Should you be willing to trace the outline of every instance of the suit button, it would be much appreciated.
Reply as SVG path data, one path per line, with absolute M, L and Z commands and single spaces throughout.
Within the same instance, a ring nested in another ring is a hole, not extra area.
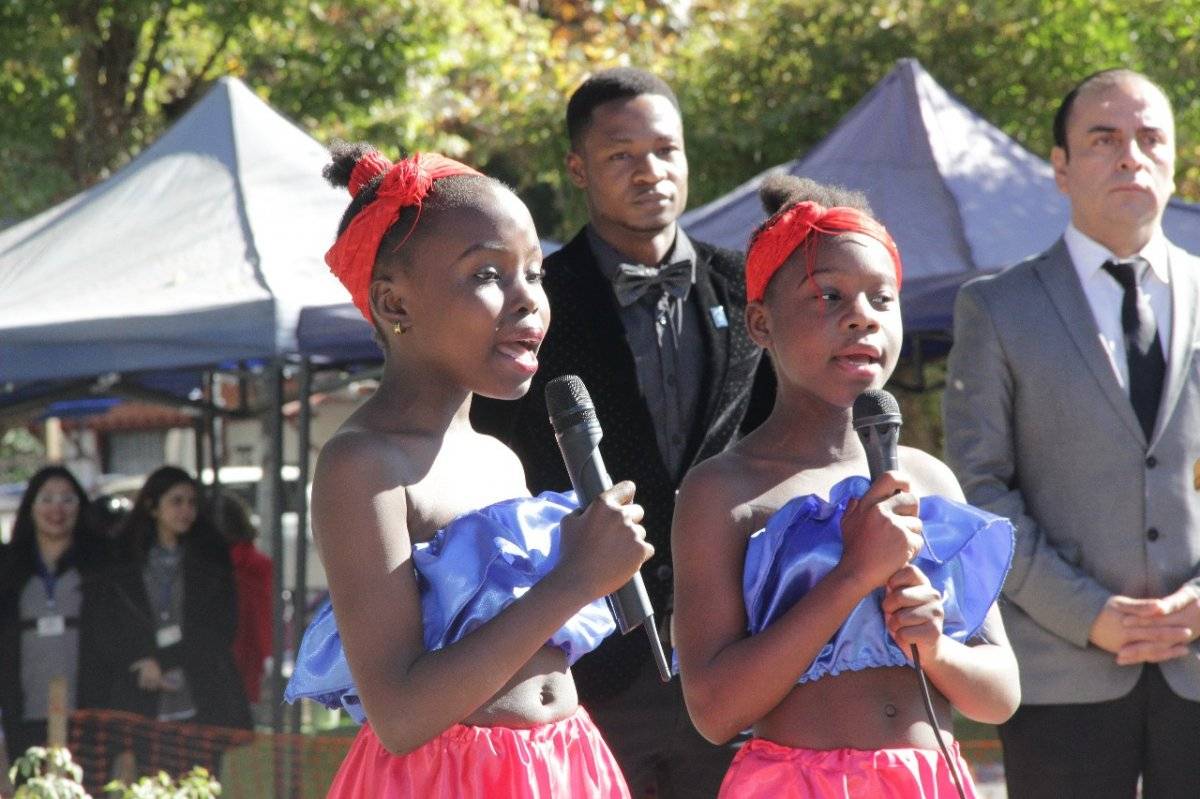
M 1159 531 L 1155 528 L 1148 528 L 1147 535 L 1148 540 L 1152 542 L 1157 540 L 1159 537 Z
M 657 567 L 655 574 L 657 579 L 664 582 L 670 580 L 672 577 L 673 572 L 671 566 L 667 564 L 662 564 Z
M 1148 456 L 1145 461 L 1146 468 L 1154 469 L 1157 465 L 1157 459 L 1153 456 Z

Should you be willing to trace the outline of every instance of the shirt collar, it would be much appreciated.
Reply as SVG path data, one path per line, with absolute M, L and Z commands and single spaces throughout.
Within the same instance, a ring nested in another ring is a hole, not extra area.
M 601 272 L 610 282 L 615 282 L 621 263 L 632 263 L 632 259 L 628 258 L 601 237 L 590 224 L 585 228 L 588 241 Z M 656 267 L 683 261 L 687 261 L 692 266 L 691 281 L 694 285 L 696 278 L 696 255 L 694 247 L 680 226 L 676 226 L 676 239 L 664 257 Z
M 1118 258 L 1107 248 L 1082 232 L 1070 222 L 1064 233 L 1063 237 L 1073 264 L 1083 282 L 1088 281 L 1099 272 L 1106 261 Z M 1168 254 L 1167 241 L 1160 228 L 1137 254 L 1148 262 L 1150 271 L 1162 284 L 1169 284 Z M 1139 281 L 1145 276 L 1139 275 Z

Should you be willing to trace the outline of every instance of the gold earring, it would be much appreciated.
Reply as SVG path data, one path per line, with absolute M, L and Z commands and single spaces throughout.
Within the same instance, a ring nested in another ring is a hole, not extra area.
M 407 331 L 402 327 L 400 322 L 396 322 L 393 326 L 393 332 L 398 335 L 402 335 Z

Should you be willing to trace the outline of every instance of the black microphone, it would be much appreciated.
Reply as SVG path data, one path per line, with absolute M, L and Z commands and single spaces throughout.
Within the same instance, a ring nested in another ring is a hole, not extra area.
M 861 393 L 854 401 L 852 425 L 861 440 L 867 457 L 869 475 L 872 483 L 885 472 L 897 470 L 898 466 L 898 437 L 902 419 L 898 402 L 891 393 L 881 389 L 871 389 Z M 927 715 L 942 752 L 946 759 L 959 796 L 966 799 L 956 764 L 951 758 L 940 732 L 926 678 L 922 668 L 918 648 L 913 644 L 910 648 Z
M 581 507 L 585 507 L 613 484 L 607 472 L 598 448 L 602 434 L 592 401 L 581 379 L 574 375 L 565 375 L 550 380 L 545 387 L 546 408 L 567 470 Z M 607 604 L 623 635 L 640 625 L 646 630 L 661 679 L 666 683 L 672 676 L 655 624 L 652 606 L 639 571 L 617 591 L 606 597 Z
M 872 483 L 887 471 L 895 471 L 898 467 L 897 451 L 899 431 L 902 421 L 899 405 L 893 395 L 883 389 L 872 389 L 863 392 L 855 400 L 853 406 L 853 426 L 860 438 L 867 456 L 870 479 Z

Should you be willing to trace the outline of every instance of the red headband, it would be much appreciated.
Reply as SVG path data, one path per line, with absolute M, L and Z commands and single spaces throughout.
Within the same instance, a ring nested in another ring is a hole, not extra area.
M 895 243 L 885 228 L 867 214 L 853 208 L 839 206 L 827 208 L 815 202 L 805 201 L 794 205 L 775 217 L 751 242 L 746 262 L 747 301 L 761 300 L 772 277 L 797 248 L 812 240 L 810 234 L 814 232 L 832 235 L 854 232 L 869 236 L 885 246 L 894 264 L 898 289 L 900 285 L 902 273 L 900 256 Z M 810 247 L 807 267 L 810 274 L 813 270 L 814 251 Z
M 434 153 L 415 154 L 394 164 L 378 152 L 372 151 L 362 156 L 352 170 L 348 186 L 351 195 L 355 196 L 379 174 L 385 175 L 373 200 L 361 209 L 325 255 L 325 260 L 333 273 L 349 291 L 353 302 L 369 323 L 373 321 L 370 307 L 369 290 L 374 264 L 381 240 L 406 207 L 417 206 L 418 215 L 401 245 L 415 229 L 423 202 L 438 179 L 458 175 L 481 175 L 477 171 L 456 161 Z

